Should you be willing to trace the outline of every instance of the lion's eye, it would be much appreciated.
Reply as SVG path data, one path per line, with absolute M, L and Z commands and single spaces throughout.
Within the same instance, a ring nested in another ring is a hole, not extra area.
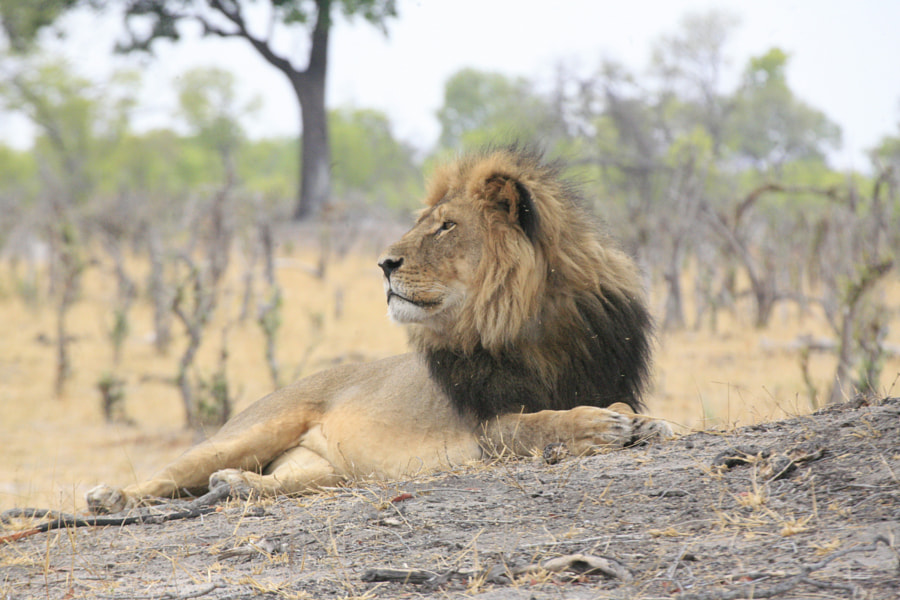
M 444 221 L 441 225 L 437 232 L 437 233 L 441 233 L 449 231 L 456 227 L 456 223 L 451 221 Z

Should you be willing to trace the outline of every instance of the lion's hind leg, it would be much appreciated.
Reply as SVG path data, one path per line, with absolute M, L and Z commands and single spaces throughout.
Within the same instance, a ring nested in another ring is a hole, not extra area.
M 298 447 L 284 453 L 270 464 L 262 474 L 238 469 L 226 469 L 215 472 L 209 477 L 209 488 L 212 489 L 220 485 L 226 484 L 232 486 L 232 495 L 242 495 L 273 496 L 285 494 L 299 494 L 337 485 L 345 478 L 338 474 L 331 463 L 318 454 L 304 447 Z
M 204 493 L 210 473 L 235 463 L 237 458 L 230 460 L 229 445 L 237 445 L 233 442 L 216 443 L 214 438 L 193 447 L 146 481 L 133 484 L 121 489 L 102 484 L 90 489 L 85 495 L 89 511 L 95 514 L 107 514 L 116 513 L 135 506 L 150 499 L 171 498 L 189 494 Z
M 250 427 L 228 431 L 224 429 L 211 438 L 191 448 L 149 479 L 120 489 L 101 484 L 88 491 L 85 496 L 90 512 L 97 514 L 118 512 L 154 498 L 169 498 L 206 493 L 211 474 L 227 469 L 261 472 L 288 444 L 287 435 L 273 435 L 269 423 L 259 423 Z

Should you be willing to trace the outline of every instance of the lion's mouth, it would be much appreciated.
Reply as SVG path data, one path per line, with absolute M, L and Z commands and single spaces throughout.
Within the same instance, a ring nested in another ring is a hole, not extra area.
M 414 300 L 389 289 L 387 292 L 387 303 L 390 304 L 391 300 L 395 298 L 399 300 L 421 308 L 430 308 L 438 305 L 439 301 L 432 301 Z

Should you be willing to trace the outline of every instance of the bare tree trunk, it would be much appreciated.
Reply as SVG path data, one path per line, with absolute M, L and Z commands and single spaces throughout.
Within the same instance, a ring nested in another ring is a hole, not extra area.
M 846 307 L 841 323 L 841 329 L 839 333 L 839 342 L 838 361 L 827 404 L 836 404 L 849 397 L 850 392 L 849 387 L 850 377 L 853 324 L 855 317 L 855 307 Z
M 735 218 L 735 225 L 729 226 L 725 218 L 711 210 L 707 207 L 704 213 L 713 230 L 724 239 L 744 268 L 750 283 L 751 292 L 755 302 L 756 313 L 755 324 L 756 328 L 763 328 L 767 326 L 775 304 L 779 297 L 776 286 L 774 273 L 764 272 L 748 248 L 746 243 L 739 235 L 737 225 L 739 220 Z M 746 200 L 738 209 L 739 214 L 748 207 Z
M 756 308 L 756 317 L 754 325 L 758 329 L 763 329 L 767 327 L 771 319 L 774 307 L 778 298 L 776 291 L 774 289 L 774 274 L 769 278 L 761 278 L 751 277 L 751 286 Z
M 664 276 L 667 291 L 663 324 L 663 330 L 680 330 L 685 328 L 685 320 L 683 304 L 683 296 L 681 284 L 681 269 L 683 249 L 682 239 L 675 240 L 673 251 L 670 256 L 665 269 Z
M 63 290 L 62 294 L 62 298 L 57 306 L 56 323 L 57 355 L 57 362 L 54 387 L 55 394 L 59 399 L 63 395 L 65 388 L 65 384 L 71 374 L 71 364 L 68 349 L 69 338 L 66 327 L 66 315 L 71 304 L 70 295 L 67 290 Z
M 316 26 L 313 33 L 309 64 L 305 71 L 292 73 L 291 82 L 301 109 L 302 134 L 301 138 L 300 167 L 301 177 L 299 195 L 294 214 L 294 220 L 301 220 L 316 216 L 320 210 L 328 201 L 330 194 L 331 163 L 325 97 L 328 43 L 330 24 L 330 0 L 318 0 L 318 13 Z
M 202 274 L 189 255 L 185 254 L 179 256 L 188 267 L 189 274 L 176 292 L 171 308 L 184 326 L 188 339 L 188 343 L 179 361 L 176 383 L 181 393 L 187 426 L 195 428 L 200 425 L 196 401 L 189 377 L 205 328 L 215 308 L 217 292 L 215 288 L 204 283 Z M 192 306 L 188 308 L 188 288 L 191 288 Z
M 861 302 L 870 289 L 893 268 L 893 260 L 885 260 L 877 264 L 868 264 L 861 268 L 858 279 L 849 286 L 845 302 L 842 307 L 839 336 L 838 364 L 828 402 L 832 404 L 839 403 L 844 397 L 849 396 L 850 373 L 855 331 L 858 325 L 858 313 Z
M 158 354 L 162 355 L 166 354 L 172 338 L 171 331 L 171 319 L 172 291 L 166 283 L 164 273 L 164 259 L 159 232 L 151 227 L 147 240 L 151 271 L 149 277 L 148 290 L 152 300 L 153 306 L 154 338 L 154 346 Z
M 250 313 L 250 309 L 253 298 L 256 265 L 259 257 L 259 242 L 251 236 L 249 240 L 244 240 L 242 246 L 245 263 L 244 272 L 242 278 L 243 289 L 241 301 L 241 307 L 239 312 L 238 321 L 244 324 Z
M 265 356 L 274 389 L 280 387 L 280 369 L 276 354 L 277 333 L 280 328 L 282 321 L 281 311 L 282 307 L 282 292 L 275 275 L 274 256 L 274 243 L 271 228 L 268 222 L 261 222 L 259 226 L 259 234 L 264 262 L 265 277 L 269 290 L 268 299 L 259 306 L 257 320 L 265 336 L 266 341 Z
M 129 332 L 129 313 L 132 305 L 137 295 L 136 286 L 126 271 L 124 259 L 121 246 L 122 242 L 120 235 L 112 231 L 107 231 L 103 238 L 103 243 L 114 264 L 114 271 L 117 283 L 117 294 L 113 314 L 113 323 L 109 332 L 109 337 L 113 350 L 113 369 L 118 368 L 121 362 L 123 348 Z
M 67 330 L 66 323 L 67 314 L 76 298 L 81 277 L 85 264 L 80 254 L 75 226 L 62 215 L 62 210 L 58 210 L 61 221 L 58 225 L 58 239 L 54 242 L 57 246 L 59 269 L 56 285 L 59 295 L 59 301 L 57 305 L 56 324 L 57 352 L 57 364 L 54 391 L 57 397 L 61 397 L 64 392 L 66 382 L 71 374 L 71 362 L 69 352 L 70 337 Z

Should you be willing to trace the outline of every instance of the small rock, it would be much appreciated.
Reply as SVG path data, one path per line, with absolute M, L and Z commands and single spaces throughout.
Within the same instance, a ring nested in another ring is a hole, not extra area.
M 738 466 L 751 464 L 757 461 L 761 458 L 767 457 L 769 453 L 750 446 L 742 446 L 728 449 L 716 455 L 712 462 L 712 466 L 726 469 L 730 469 Z
M 543 459 L 546 464 L 552 465 L 557 464 L 569 456 L 569 450 L 565 443 L 558 442 L 549 444 L 543 449 Z
M 796 468 L 796 463 L 787 456 L 781 453 L 770 456 L 760 468 L 759 473 L 764 480 L 776 480 L 784 478 L 791 474 Z

